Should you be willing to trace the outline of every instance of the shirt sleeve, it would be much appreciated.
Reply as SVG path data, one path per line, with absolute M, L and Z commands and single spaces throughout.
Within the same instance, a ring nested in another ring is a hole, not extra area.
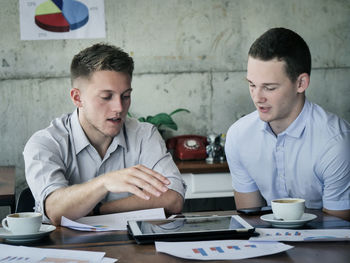
M 169 179 L 170 183 L 169 188 L 179 193 L 185 200 L 186 185 L 176 165 L 173 160 L 172 156 L 167 150 L 166 146 L 163 139 L 157 129 L 153 125 L 150 135 L 143 140 L 141 146 L 140 164 L 147 166 L 147 167 L 156 171 Z
M 44 216 L 44 221 L 49 222 L 49 220 L 45 214 L 44 202 L 48 195 L 60 188 L 68 186 L 68 182 L 64 175 L 64 163 L 61 157 L 60 150 L 53 138 L 44 135 L 44 132 L 38 132 L 32 136 L 25 146 L 23 153 L 25 165 L 25 173 L 26 179 L 35 199 L 35 211 L 42 213 Z
M 234 190 L 238 192 L 246 193 L 253 192 L 259 190 L 254 180 L 250 177 L 248 173 L 242 164 L 239 153 L 239 147 L 237 143 L 239 140 L 236 134 L 234 125 L 228 131 L 226 139 L 225 148 L 225 152 L 230 172 L 232 179 L 232 185 Z
M 350 209 L 350 133 L 348 132 L 332 138 L 328 143 L 321 156 L 316 169 L 316 173 L 320 175 L 320 180 L 323 181 L 323 205 L 326 209 L 333 210 L 345 210 Z

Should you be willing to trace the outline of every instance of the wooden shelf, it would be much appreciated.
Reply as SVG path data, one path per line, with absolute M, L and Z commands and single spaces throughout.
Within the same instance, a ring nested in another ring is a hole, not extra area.
M 227 162 L 222 163 L 218 163 L 208 164 L 205 160 L 193 161 L 187 161 L 175 160 L 175 162 L 177 166 L 181 173 L 191 173 L 195 174 L 204 173 L 216 173 L 225 172 L 225 173 L 229 172 L 229 170 Z
M 14 212 L 15 208 L 15 167 L 11 166 L 0 166 L 0 206 L 10 206 L 11 208 L 11 212 Z

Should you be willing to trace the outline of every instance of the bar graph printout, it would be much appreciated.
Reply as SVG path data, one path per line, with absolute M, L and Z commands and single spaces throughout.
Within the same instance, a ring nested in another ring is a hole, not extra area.
M 256 232 L 260 235 L 256 237 L 252 237 L 248 240 L 253 241 L 302 241 L 306 242 L 317 241 L 350 241 L 350 229 L 321 229 L 299 230 L 292 229 L 260 228 L 256 228 Z
M 273 254 L 285 251 L 294 247 L 278 242 L 252 242 L 244 240 L 219 240 L 215 241 L 208 241 L 186 242 L 155 242 L 157 252 L 163 252 L 181 258 L 203 260 L 228 260 L 250 258 Z

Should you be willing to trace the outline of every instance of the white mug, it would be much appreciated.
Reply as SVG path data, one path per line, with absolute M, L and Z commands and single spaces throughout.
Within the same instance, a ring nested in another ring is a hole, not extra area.
M 281 199 L 276 199 L 271 201 L 271 205 L 274 216 L 276 219 L 287 220 L 296 220 L 300 219 L 303 215 L 305 210 L 305 201 L 304 199 L 296 198 L 279 198 Z
M 41 213 L 31 212 L 23 212 L 21 213 L 16 213 L 7 215 L 7 217 L 2 220 L 2 226 L 13 234 L 21 235 L 29 234 L 33 234 L 38 233 L 42 222 L 42 215 Z

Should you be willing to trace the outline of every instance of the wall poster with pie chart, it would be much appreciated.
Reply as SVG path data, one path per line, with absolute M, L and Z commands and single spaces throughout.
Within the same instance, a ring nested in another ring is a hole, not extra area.
M 105 27 L 104 0 L 19 0 L 20 16 L 21 40 L 36 40 L 59 39 L 106 38 Z

